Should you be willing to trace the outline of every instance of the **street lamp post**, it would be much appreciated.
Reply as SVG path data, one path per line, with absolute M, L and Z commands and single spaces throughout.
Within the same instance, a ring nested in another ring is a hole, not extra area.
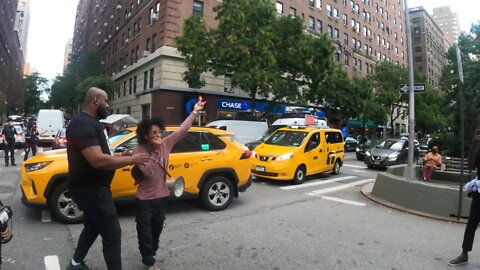
M 411 35 L 410 19 L 407 0 L 404 0 L 406 27 L 407 50 L 408 56 L 408 62 L 409 84 L 409 115 L 408 128 L 409 132 L 408 141 L 408 162 L 405 168 L 403 176 L 411 180 L 415 180 L 415 171 L 413 166 L 414 154 L 414 137 L 415 119 L 414 96 L 414 82 L 413 61 L 413 57 Z
M 463 75 L 463 70 L 460 49 L 457 42 L 457 44 L 455 44 L 456 50 L 457 64 L 459 81 L 458 86 L 459 94 L 460 118 L 460 137 L 461 147 L 460 151 L 461 155 L 461 174 L 459 184 L 459 192 L 458 209 L 457 220 L 459 220 L 461 216 L 463 189 L 464 165 L 463 167 L 465 157 L 464 148 L 464 106 L 463 87 L 464 80 Z

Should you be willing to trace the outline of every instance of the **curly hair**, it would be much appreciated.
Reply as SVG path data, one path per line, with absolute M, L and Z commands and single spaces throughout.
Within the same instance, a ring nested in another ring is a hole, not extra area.
M 144 137 L 147 137 L 149 131 L 153 125 L 157 125 L 163 133 L 164 131 L 165 133 L 165 124 L 164 122 L 161 118 L 157 117 L 156 117 L 148 119 L 144 119 L 138 123 L 136 131 L 138 141 L 139 145 L 144 145 L 148 144 L 148 140 Z

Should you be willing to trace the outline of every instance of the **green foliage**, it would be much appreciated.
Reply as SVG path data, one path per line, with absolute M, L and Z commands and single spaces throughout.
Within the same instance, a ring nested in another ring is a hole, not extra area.
M 42 77 L 37 73 L 32 74 L 27 76 L 23 79 L 22 87 L 24 90 L 24 112 L 28 114 L 37 114 L 38 110 L 45 107 L 45 103 L 41 100 L 41 95 L 45 93 L 45 94 L 49 92 L 48 85 L 48 81 L 46 78 Z
M 440 154 L 443 156 L 460 157 L 460 148 L 458 147 L 451 147 L 454 145 L 458 145 L 459 143 L 457 134 L 452 132 L 446 132 L 442 133 L 439 133 L 435 134 L 431 141 L 429 142 L 428 147 L 430 148 L 434 146 L 438 146 Z
M 459 39 L 459 46 L 461 53 L 462 64 L 464 79 L 464 84 L 460 85 L 455 47 L 450 48 L 447 54 L 448 65 L 444 67 L 441 80 L 441 88 L 446 94 L 446 99 L 448 102 L 444 103 L 444 109 L 445 113 L 451 116 L 448 122 L 450 129 L 456 131 L 456 144 L 447 145 L 452 152 L 460 153 L 460 132 L 461 128 L 460 123 L 460 103 L 459 94 L 460 86 L 463 91 L 463 100 L 464 120 L 465 126 L 464 133 L 465 147 L 464 152 L 468 153 L 470 142 L 475 129 L 480 127 L 480 102 L 479 98 L 480 90 L 480 58 L 480 53 L 479 24 L 473 26 L 471 34 L 466 36 L 462 35 Z
M 109 96 L 113 95 L 114 92 L 117 87 L 117 85 L 115 81 L 111 80 L 111 78 L 103 75 L 100 76 L 90 77 L 85 80 L 81 82 L 75 87 L 76 99 L 77 104 L 82 103 L 86 92 L 89 88 L 94 87 L 98 87 L 106 91 Z
M 76 101 L 76 96 L 75 87 L 77 84 L 77 82 L 72 74 L 67 73 L 62 76 L 57 76 L 51 88 L 51 92 L 50 96 L 49 103 L 51 107 L 56 108 L 62 109 L 70 114 L 71 114 L 75 111 L 77 102 Z

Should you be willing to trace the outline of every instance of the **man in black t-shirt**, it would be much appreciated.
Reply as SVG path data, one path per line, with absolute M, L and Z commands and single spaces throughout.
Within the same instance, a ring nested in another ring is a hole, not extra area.
M 68 164 L 69 168 L 68 179 L 69 190 L 74 200 L 84 212 L 84 228 L 80 235 L 76 249 L 67 269 L 90 269 L 84 264 L 84 259 L 98 235 L 102 237 L 104 259 L 109 270 L 122 270 L 121 255 L 121 230 L 111 192 L 110 186 L 115 170 L 128 165 L 142 165 L 147 162 L 149 157 L 143 154 L 130 155 L 130 152 L 125 152 L 120 156 L 111 155 L 104 127 L 97 119 L 105 119 L 108 114 L 108 96 L 105 91 L 99 88 L 94 87 L 87 90 L 84 101 L 82 112 L 72 118 L 66 131 Z
M 10 120 L 7 125 L 3 128 L 2 133 L 4 145 L 5 159 L 5 166 L 8 167 L 9 163 L 9 155 L 10 153 L 11 165 L 16 167 L 15 160 L 14 152 L 15 148 L 15 135 L 17 135 L 17 133 L 13 125 L 13 122 Z

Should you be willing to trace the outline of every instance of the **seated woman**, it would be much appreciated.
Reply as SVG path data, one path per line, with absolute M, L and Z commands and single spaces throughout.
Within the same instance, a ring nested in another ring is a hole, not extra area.
M 432 146 L 432 151 L 426 154 L 424 158 L 424 164 L 422 172 L 423 180 L 424 181 L 430 181 L 433 173 L 436 169 L 437 167 L 441 167 L 442 163 L 442 158 L 440 154 L 438 154 L 438 146 Z

